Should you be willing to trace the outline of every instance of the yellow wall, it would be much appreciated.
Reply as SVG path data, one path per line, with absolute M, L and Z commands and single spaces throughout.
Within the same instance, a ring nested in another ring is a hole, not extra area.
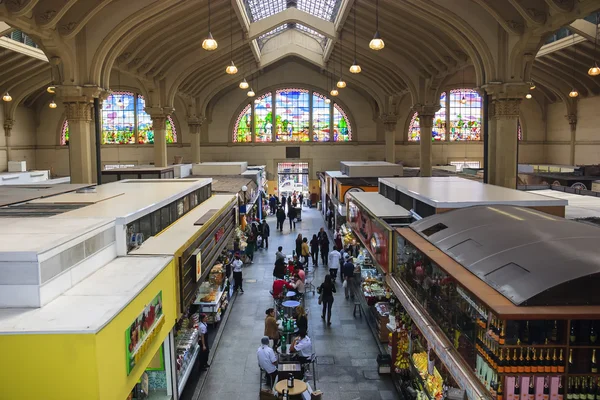
M 176 313 L 174 261 L 171 261 L 167 267 L 118 315 L 97 334 L 17 335 L 0 336 L 0 350 L 2 365 L 0 376 L 0 400 L 40 399 L 47 400 L 124 400 L 133 388 L 171 330 L 175 323 Z M 145 305 L 151 301 L 161 290 L 165 322 L 146 353 L 128 377 L 126 370 L 126 361 L 125 330 L 144 309 Z

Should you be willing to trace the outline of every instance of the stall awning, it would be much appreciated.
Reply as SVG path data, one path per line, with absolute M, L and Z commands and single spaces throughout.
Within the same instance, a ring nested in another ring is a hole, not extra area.
M 527 306 L 566 305 L 600 305 L 600 291 L 596 290 L 600 282 L 600 253 L 597 248 L 600 241 L 600 228 L 556 217 L 526 208 L 511 206 L 476 206 L 457 210 L 432 216 L 411 224 L 410 228 L 448 255 L 516 305 Z

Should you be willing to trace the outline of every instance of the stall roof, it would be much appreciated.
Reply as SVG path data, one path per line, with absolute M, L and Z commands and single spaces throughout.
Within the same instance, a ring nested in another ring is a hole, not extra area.
M 377 177 L 345 177 L 340 177 L 334 179 L 342 185 L 348 186 L 377 187 L 379 178 Z
M 565 217 L 568 219 L 572 219 L 595 218 L 600 217 L 600 197 L 581 195 L 563 192 L 561 191 L 547 189 L 545 190 L 541 190 L 529 191 L 532 193 L 568 201 L 568 204 L 565 208 Z
M 0 206 L 3 206 L 20 203 L 46 197 L 58 195 L 63 193 L 72 192 L 80 189 L 89 187 L 94 185 L 86 184 L 51 184 L 42 182 L 38 183 L 23 185 L 0 185 Z
M 46 305 L 40 308 L 22 308 L 0 309 L 0 335 L 18 334 L 97 333 L 131 302 L 138 294 L 162 272 L 171 261 L 173 257 L 134 257 L 128 256 L 115 259 Z
M 424 178 L 414 177 L 406 178 L 380 178 L 379 182 L 384 184 L 435 208 L 460 208 L 481 205 L 510 205 L 530 207 L 539 206 L 565 206 L 569 203 L 565 200 L 557 199 L 493 185 L 484 184 L 479 182 L 458 177 L 430 177 Z
M 241 191 L 242 186 L 247 186 L 251 189 L 256 187 L 255 181 L 251 178 L 238 175 L 227 176 L 223 175 L 224 176 L 217 176 L 212 178 L 212 193 L 230 193 L 234 194 Z M 209 178 L 206 176 L 195 176 L 194 174 L 193 178 Z
M 349 197 L 354 199 L 368 210 L 373 216 L 380 218 L 411 218 L 412 214 L 407 210 L 391 201 L 385 197 L 375 192 L 349 192 Z
M 324 174 L 332 178 L 342 178 L 340 177 L 350 178 L 342 172 L 340 171 L 325 171 Z
M 193 209 L 184 216 L 178 220 L 164 231 L 148 239 L 138 248 L 130 252 L 131 255 L 175 255 L 191 240 L 193 240 L 202 229 L 203 225 L 194 225 L 198 220 L 213 210 L 220 210 L 235 201 L 236 195 L 214 195 Z
M 410 227 L 425 239 L 444 252 L 476 276 L 516 305 L 538 306 L 557 305 L 600 305 L 600 294 L 597 289 L 600 284 L 600 255 L 596 247 L 600 239 L 600 228 L 564 219 L 526 208 L 496 205 L 472 207 L 435 215 L 413 223 Z

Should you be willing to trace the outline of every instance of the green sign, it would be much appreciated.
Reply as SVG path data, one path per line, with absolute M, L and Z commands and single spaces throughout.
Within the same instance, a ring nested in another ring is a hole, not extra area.
M 157 334 L 164 323 L 164 318 L 162 300 L 162 290 L 144 309 L 140 314 L 126 330 L 126 348 L 127 374 L 129 375 L 137 363 L 146 352 L 152 343 L 153 339 Z

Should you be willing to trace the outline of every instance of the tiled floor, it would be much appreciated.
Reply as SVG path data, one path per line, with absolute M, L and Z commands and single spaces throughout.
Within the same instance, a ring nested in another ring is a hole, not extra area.
M 279 245 L 283 246 L 285 254 L 291 254 L 297 234 L 301 233 L 310 239 L 323 225 L 323 220 L 319 212 L 314 209 L 309 210 L 305 208 L 302 214 L 303 220 L 297 224 L 297 229 L 291 232 L 287 224 L 283 233 L 275 232 L 275 221 L 273 217 L 268 218 L 272 233 L 269 250 L 259 250 L 252 265 L 245 268 L 243 273 L 245 294 L 237 296 L 199 399 L 240 400 L 257 400 L 259 396 L 259 370 L 257 364 L 256 351 L 263 335 L 265 310 L 273 305 L 269 292 L 272 286 L 272 273 L 275 251 Z M 345 300 L 338 280 L 338 291 L 333 304 L 332 326 L 327 327 L 320 317 L 322 307 L 317 304 L 317 295 L 307 294 L 306 306 L 309 310 L 309 335 L 313 341 L 313 347 L 319 359 L 317 369 L 317 388 L 323 391 L 323 400 L 376 400 L 398 399 L 397 394 L 390 379 L 377 374 L 376 358 L 379 353 L 377 344 L 364 319 L 352 317 L 353 303 Z M 321 284 L 327 268 L 318 267 L 315 273 L 315 283 Z

